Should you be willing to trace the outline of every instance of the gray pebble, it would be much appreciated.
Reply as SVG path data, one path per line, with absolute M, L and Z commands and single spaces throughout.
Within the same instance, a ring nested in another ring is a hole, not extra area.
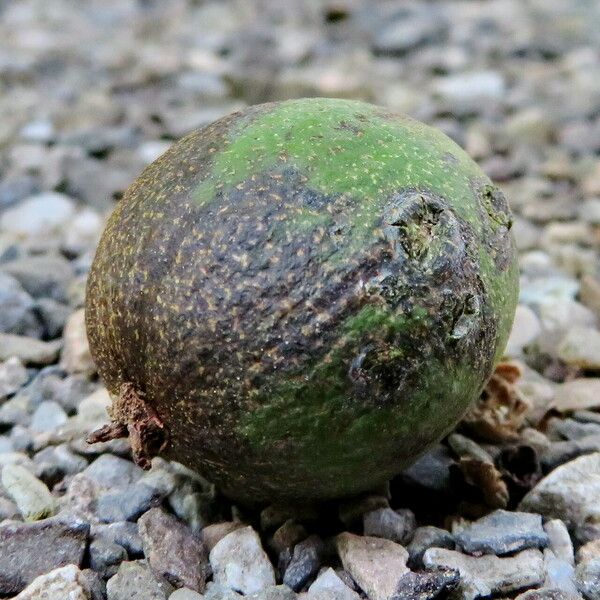
M 524 588 L 537 586 L 543 583 L 545 573 L 543 555 L 538 549 L 527 549 L 513 556 L 502 558 L 491 555 L 476 557 L 465 555 L 455 551 L 438 548 L 430 548 L 424 553 L 423 562 L 427 568 L 442 567 L 459 570 L 461 576 L 460 587 L 460 592 L 465 600 L 489 596 L 495 594 L 504 594 Z
M 31 297 L 25 290 L 17 279 L 8 274 L 0 271 L 0 332 L 35 337 L 40 336 L 43 330 L 34 312 L 34 301 Z
M 166 600 L 173 588 L 164 583 L 157 581 L 145 561 L 121 562 L 116 574 L 107 581 L 107 596 L 108 600 Z
M 579 600 L 582 598 L 578 595 L 573 595 L 558 589 L 548 588 L 543 587 L 538 589 L 530 590 L 518 595 L 515 600 Z
M 405 545 L 412 539 L 416 526 L 416 519 L 414 513 L 408 509 L 402 509 L 394 511 L 390 508 L 382 508 L 363 514 L 363 523 L 364 535 L 385 538 L 401 544 Z
M 13 356 L 4 362 L 0 363 L 0 400 L 1 400 L 17 392 L 27 381 L 29 377 L 27 371 L 19 359 Z
M 67 320 L 73 310 L 67 305 L 50 298 L 40 298 L 35 301 L 34 309 L 40 320 L 43 326 L 46 337 L 53 339 L 59 336 L 63 330 Z
M 308 589 L 308 595 L 311 600 L 319 600 L 323 598 L 327 600 L 359 600 L 360 596 L 352 589 L 345 584 L 335 571 L 331 568 L 327 568 L 322 570 L 318 576 Z
M 530 513 L 505 511 L 500 509 L 480 519 L 456 534 L 456 543 L 466 552 L 472 554 L 491 554 L 502 555 L 520 551 L 529 548 L 544 548 L 548 542 L 547 536 L 542 526 L 542 519 L 540 515 Z
M 162 577 L 175 587 L 187 587 L 199 592 L 204 590 L 206 580 L 210 572 L 207 553 L 198 534 L 193 533 L 188 526 L 160 508 L 153 508 L 140 517 L 138 524 L 139 532 L 142 542 L 145 556 L 151 568 L 157 577 Z
M 30 175 L 19 175 L 21 176 L 4 177 L 0 182 L 0 208 L 5 208 L 12 205 L 25 198 L 39 191 L 39 183 L 36 178 Z
M 109 489 L 113 489 L 127 486 L 138 481 L 143 474 L 143 470 L 132 462 L 128 460 L 109 454 L 102 454 L 87 467 L 83 473 L 87 478 L 93 481 L 100 486 Z
M 96 502 L 96 513 L 101 522 L 111 523 L 119 521 L 135 521 L 138 517 L 151 508 L 160 504 L 163 498 L 159 492 L 142 484 L 131 484 L 123 488 L 116 491 L 101 493 Z
M 106 584 L 98 574 L 90 569 L 85 569 L 81 571 L 80 582 L 90 600 L 106 600 Z
M 266 587 L 275 585 L 275 575 L 273 567 L 261 544 L 259 535 L 249 526 L 231 532 L 218 542 L 210 552 L 209 558 L 213 573 L 214 582 L 247 595 L 260 591 Z
M 401 474 L 401 478 L 408 484 L 424 491 L 429 494 L 434 494 L 444 496 L 451 496 L 450 466 L 455 463 L 449 453 L 448 449 L 440 444 L 436 446 L 409 467 Z
M 585 597 L 588 600 L 600 600 L 600 556 L 590 560 L 584 561 L 577 566 L 576 573 L 576 583 L 579 590 Z
M 121 545 L 107 541 L 103 539 L 94 539 L 89 546 L 89 553 L 90 567 L 104 578 L 112 577 L 117 571 L 120 564 L 128 559 L 127 551 Z
M 57 446 L 50 446 L 36 453 L 33 459 L 36 466 L 36 475 L 45 482 L 57 482 L 67 475 L 73 475 L 80 472 L 86 468 L 87 462 L 84 458 L 73 453 L 67 444 L 61 444 Z
M 124 521 L 107 524 L 96 524 L 92 526 L 91 535 L 93 539 L 101 539 L 109 542 L 118 544 L 125 548 L 128 554 L 129 558 L 136 558 L 141 557 L 143 553 L 142 540 L 138 530 L 138 524 L 128 521 Z
M 439 597 L 442 594 L 447 594 L 457 588 L 460 582 L 460 574 L 458 570 L 454 569 L 439 568 L 429 571 L 425 571 L 416 573 L 411 571 L 401 576 L 395 591 L 390 600 L 432 600 Z
M 2 435 L 0 437 L 0 454 L 5 453 L 9 453 L 15 451 L 15 449 L 12 441 L 9 437 Z
M 182 588 L 177 590 L 176 590 L 169 596 L 169 600 L 202 600 L 206 597 L 193 590 L 186 588 Z
M 9 334 L 0 334 L 0 361 L 5 361 L 12 357 L 16 357 L 25 364 L 30 365 L 46 365 L 55 362 L 58 357 L 62 343 L 61 339 L 49 342 L 41 341 L 33 338 Z
M 13 594 L 19 592 L 36 577 L 46 573 L 55 568 L 69 564 L 81 565 L 87 542 L 89 528 L 87 524 L 77 521 L 68 522 L 55 517 L 32 523 L 7 522 L 0 524 L 0 594 Z
M 228 587 L 213 583 L 214 582 L 209 582 L 207 586 L 206 590 L 203 596 L 204 600 L 239 600 L 242 596 Z
M 550 549 L 544 549 L 544 560 L 546 573 L 544 583 L 544 587 L 552 589 L 559 589 L 574 596 L 578 595 L 574 580 L 575 570 L 573 565 L 556 556 Z
M 8 464 L 3 467 L 1 477 L 2 485 L 8 494 L 15 503 L 24 519 L 30 521 L 34 521 L 54 515 L 57 507 L 56 501 L 44 483 L 39 480 L 26 468 L 17 464 Z
M 43 401 L 36 409 L 32 416 L 29 426 L 34 432 L 45 432 L 50 431 L 64 424 L 68 419 L 67 415 L 61 406 L 57 402 L 51 401 Z
M 275 531 L 269 542 L 270 547 L 279 554 L 286 549 L 292 548 L 307 537 L 308 535 L 304 526 L 290 519 L 289 519 Z M 207 534 L 205 534 L 207 527 L 203 532 L 204 537 Z
M 295 592 L 285 585 L 280 585 L 267 588 L 259 592 L 246 596 L 252 600 L 294 600 L 298 597 Z
M 575 562 L 574 555 L 574 548 L 567 528 L 563 521 L 559 519 L 550 519 L 544 525 L 544 530 L 548 537 L 549 543 L 548 545 L 556 557 L 563 560 L 573 566 Z
M 428 548 L 435 547 L 450 549 L 455 549 L 455 540 L 453 535 L 447 530 L 432 526 L 423 526 L 417 528 L 414 533 L 412 540 L 407 547 L 409 554 L 409 563 L 415 568 L 421 568 L 423 555 Z
M 283 578 L 283 583 L 295 591 L 300 591 L 318 572 L 321 565 L 321 558 L 324 551 L 324 545 L 322 540 L 316 535 L 312 535 L 296 545 L 294 548 L 291 560 L 285 571 Z
M 3 271 L 16 278 L 27 292 L 34 298 L 48 297 L 63 303 L 68 300 L 67 289 L 74 274 L 70 263 L 63 257 L 56 255 L 41 255 L 39 256 L 29 256 L 17 259 L 2 266 Z

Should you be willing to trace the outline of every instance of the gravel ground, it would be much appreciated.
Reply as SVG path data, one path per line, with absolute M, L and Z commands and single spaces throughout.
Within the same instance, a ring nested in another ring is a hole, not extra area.
M 596 0 L 490 0 L 421 2 L 350 0 L 174 0 L 168 3 L 151 0 L 0 0 L 0 598 L 74 600 L 228 600 L 245 596 L 258 600 L 369 600 L 501 597 L 600 600 L 600 7 Z M 506 358 L 475 408 L 452 435 L 387 487 L 354 500 L 322 506 L 271 506 L 254 513 L 223 500 L 209 483 L 177 464 L 155 459 L 149 473 L 133 465 L 126 440 L 86 446 L 84 435 L 107 420 L 108 395 L 97 379 L 85 338 L 82 307 L 86 274 L 107 213 L 140 170 L 186 132 L 248 103 L 311 95 L 368 99 L 438 126 L 465 148 L 512 199 L 522 275 L 521 301 Z

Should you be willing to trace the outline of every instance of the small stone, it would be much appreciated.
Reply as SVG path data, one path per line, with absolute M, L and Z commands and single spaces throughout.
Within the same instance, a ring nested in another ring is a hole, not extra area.
M 414 533 L 413 538 L 407 548 L 409 555 L 409 561 L 413 568 L 422 568 L 422 556 L 428 548 L 434 547 L 450 549 L 455 549 L 455 537 L 447 530 L 432 526 L 423 526 L 417 528 Z
M 132 462 L 110 454 L 102 454 L 84 470 L 83 475 L 96 483 L 103 488 L 112 489 L 127 486 L 138 481 L 143 474 L 143 470 Z
M 46 236 L 66 225 L 74 214 L 74 204 L 71 198 L 62 194 L 54 192 L 45 192 L 24 200 L 14 207 L 7 209 L 0 218 L 0 229 L 24 236 L 36 236 L 42 234 Z
M 240 592 L 246 595 L 260 591 L 267 587 L 275 585 L 275 575 L 273 567 L 261 545 L 259 535 L 250 527 L 244 527 L 231 532 L 218 542 L 211 551 L 209 557 L 215 583 Z
M 206 493 L 204 492 L 192 491 L 192 487 L 185 485 L 179 485 L 168 497 L 169 504 L 176 516 L 186 522 L 194 532 L 198 532 L 202 531 L 205 525 L 210 519 L 213 512 L 214 493 L 210 492 Z
M 45 401 L 40 404 L 32 416 L 29 427 L 36 432 L 43 432 L 50 431 L 66 423 L 68 419 L 67 415 L 61 406 L 57 402 L 51 401 Z
M 522 355 L 525 348 L 535 341 L 542 331 L 540 320 L 534 311 L 528 306 L 523 304 L 519 304 L 516 310 L 512 328 L 505 352 L 509 357 L 517 357 Z
M 567 528 L 563 521 L 559 519 L 550 519 L 544 525 L 544 530 L 548 537 L 549 543 L 549 547 L 557 558 L 561 559 L 571 565 L 575 565 L 574 554 L 574 548 Z
M 548 436 L 560 439 L 575 440 L 581 440 L 587 437 L 600 435 L 600 424 L 587 422 L 583 423 L 573 419 L 568 418 L 564 419 L 558 418 L 553 418 L 549 420 L 546 432 Z
M 574 566 L 557 557 L 550 549 L 544 549 L 544 559 L 546 575 L 543 586 L 552 589 L 558 589 L 577 597 L 577 590 L 574 581 L 575 570 Z
M 34 311 L 35 306 L 34 301 L 31 297 L 25 290 L 17 279 L 6 273 L 0 272 L 0 332 L 34 337 L 38 337 L 42 332 Z
M 322 571 L 308 589 L 308 597 L 315 600 L 359 600 L 360 596 L 346 585 L 340 578 L 332 568 L 328 568 Z
M 55 135 L 55 132 L 53 124 L 50 120 L 42 119 L 31 121 L 21 128 L 19 134 L 22 139 L 26 141 L 43 143 L 47 143 L 53 140 Z
M 395 591 L 390 600 L 432 600 L 436 598 L 441 594 L 450 592 L 457 588 L 460 582 L 460 575 L 457 569 L 452 569 L 440 568 L 432 571 L 415 573 L 411 572 L 405 573 L 401 578 Z
M 35 470 L 35 465 L 28 455 L 22 452 L 9 452 L 0 454 L 0 475 L 3 469 L 8 465 L 14 466 L 15 465 L 25 468 L 29 472 L 33 474 Z M 4 489 L 0 486 L 0 495 Z
M 67 289 L 74 274 L 73 267 L 69 261 L 60 255 L 49 254 L 26 256 L 8 262 L 2 266 L 2 270 L 17 279 L 28 293 L 34 298 L 49 297 L 60 302 L 68 301 Z
M 238 521 L 233 521 L 229 522 L 221 522 L 208 525 L 202 529 L 201 534 L 203 543 L 207 551 L 210 552 L 218 542 L 231 532 L 237 529 L 244 527 L 244 524 Z
M 61 445 L 47 447 L 36 454 L 33 459 L 36 466 L 35 474 L 50 486 L 49 482 L 58 482 L 67 475 L 73 475 L 82 471 L 87 465 L 87 461 L 83 458 L 73 453 L 67 444 L 59 444 Z
M 103 539 L 96 539 L 91 542 L 89 546 L 89 560 L 90 567 L 104 578 L 112 577 L 116 573 L 119 566 L 122 562 L 127 560 L 128 556 L 126 550 L 121 545 L 107 541 Z
M 580 547 L 577 553 L 577 563 L 584 562 L 600 557 L 600 537 L 594 540 L 586 543 Z
M 513 556 L 502 558 L 491 555 L 476 557 L 468 556 L 452 550 L 437 548 L 430 548 L 425 553 L 423 559 L 424 565 L 428 568 L 442 567 L 458 570 L 461 576 L 460 591 L 464 600 L 472 600 L 476 598 L 489 596 L 493 594 L 504 594 L 524 588 L 539 585 L 544 581 L 544 562 L 542 553 L 538 550 L 532 549 L 525 550 Z
M 600 378 L 595 378 L 591 377 L 574 379 L 561 384 L 556 387 L 555 396 L 551 408 L 561 412 L 566 412 L 580 410 L 592 409 L 600 407 Z
M 50 298 L 39 298 L 35 303 L 35 311 L 39 316 L 44 327 L 46 337 L 50 339 L 54 339 L 60 336 L 68 318 L 71 313 L 71 307 Z
M 17 593 L 37 577 L 54 569 L 69 564 L 80 565 L 84 555 L 89 529 L 87 524 L 75 521 L 70 523 L 56 517 L 32 523 L 8 522 L 0 523 L 0 595 Z
M 163 496 L 165 497 L 170 495 L 176 488 L 178 484 L 177 476 L 162 466 L 157 466 L 157 458 L 154 458 L 152 468 L 143 474 L 139 481 L 139 483 L 143 484 L 155 490 Z
M 30 365 L 46 365 L 55 362 L 58 357 L 62 343 L 61 339 L 50 342 L 41 341 L 33 338 L 9 334 L 0 333 L 0 361 L 5 361 L 13 357 L 17 357 L 22 363 Z
M 96 370 L 90 351 L 86 331 L 84 309 L 80 309 L 72 314 L 67 321 L 63 333 L 64 344 L 61 356 L 60 363 L 61 367 L 69 373 L 84 373 L 90 375 L 94 374 Z
M 406 564 L 408 557 L 407 551 L 400 545 L 385 539 L 365 536 L 359 536 L 345 532 L 335 537 L 335 544 L 343 566 L 361 588 L 371 600 L 389 600 L 396 588 L 401 576 L 408 571 Z
M 548 518 L 557 518 L 563 520 L 569 529 L 574 530 L 577 536 L 577 528 L 582 527 L 588 522 L 596 522 L 600 516 L 600 511 L 597 500 L 600 495 L 600 451 L 595 453 L 579 457 L 558 467 L 543 479 L 524 497 L 519 506 L 520 510 L 538 513 Z
M 364 535 L 368 536 L 384 538 L 405 545 L 412 539 L 416 525 L 416 519 L 414 513 L 408 509 L 402 509 L 396 512 L 390 508 L 381 508 L 363 515 Z
M 71 220 L 68 227 L 63 235 L 62 249 L 69 255 L 78 256 L 90 249 L 94 248 L 102 231 L 103 221 L 100 215 L 96 211 L 89 208 L 85 208 L 76 214 Z
M 593 311 L 596 316 L 600 319 L 600 280 L 590 275 L 584 275 L 581 280 L 581 287 L 580 292 L 581 302 L 586 306 Z
M 438 78 L 434 83 L 434 91 L 441 96 L 442 99 L 455 103 L 466 103 L 485 100 L 498 100 L 504 95 L 506 87 L 503 76 L 499 73 L 495 71 L 475 71 L 475 72 L 456 74 Z
M 600 331 L 591 328 L 573 327 L 566 334 L 559 343 L 557 350 L 557 356 L 564 362 L 569 365 L 585 369 L 595 370 L 600 369 Z
M 270 545 L 277 554 L 279 554 L 285 550 L 293 548 L 297 544 L 306 538 L 308 535 L 304 526 L 290 519 L 289 519 L 275 531 L 270 541 Z
M 173 587 L 187 587 L 201 593 L 205 588 L 205 583 L 209 573 L 207 554 L 200 537 L 196 535 L 182 522 L 158 508 L 153 508 L 140 517 L 138 523 L 139 533 L 141 537 L 145 556 L 151 568 L 157 577 L 164 577 Z
M 521 512 L 511 512 L 499 509 L 471 524 L 456 535 L 456 542 L 464 551 L 470 554 L 491 554 L 502 555 L 516 552 L 529 548 L 544 548 L 548 542 L 547 536 L 542 526 L 542 520 L 541 515 Z
M 5 520 L 17 520 L 20 516 L 18 508 L 13 502 L 6 498 L 0 496 L 0 523 Z
M 425 18 L 409 19 L 401 18 L 387 23 L 374 39 L 374 49 L 377 54 L 399 56 L 416 47 L 429 41 L 434 40 L 440 36 L 445 31 L 445 24 L 440 18 Z
M 517 596 L 515 600 L 580 600 L 579 595 L 574 596 L 559 589 L 539 588 L 540 589 L 529 590 Z
M 576 584 L 579 590 L 587 600 L 600 600 L 600 555 L 590 560 L 580 563 L 576 569 Z
M 137 523 L 126 521 L 107 524 L 96 524 L 92 526 L 91 534 L 93 539 L 101 539 L 111 543 L 115 543 L 125 548 L 130 558 L 141 556 L 143 553 L 142 540 L 139 534 Z
M 420 458 L 401 474 L 401 478 L 407 485 L 414 487 L 428 496 L 432 495 L 439 496 L 452 496 L 451 490 L 450 467 L 455 462 L 450 455 L 448 449 L 444 446 L 439 444 Z
M 182 588 L 177 590 L 176 590 L 169 596 L 169 600 L 202 600 L 206 597 L 194 591 L 187 588 Z
M 3 467 L 1 477 L 2 485 L 10 497 L 14 501 L 25 521 L 34 521 L 46 518 L 54 514 L 57 508 L 56 501 L 44 483 L 39 480 L 26 468 L 17 464 L 8 464 Z
M 238 600 L 243 597 L 234 591 L 227 587 L 216 584 L 212 582 L 209 582 L 203 597 L 204 600 Z
M 100 521 L 110 523 L 120 521 L 135 521 L 138 517 L 151 508 L 157 506 L 161 503 L 163 497 L 158 491 L 140 483 L 136 483 L 116 491 L 103 493 L 98 498 L 96 502 L 96 513 Z
M 548 448 L 540 452 L 540 462 L 543 472 L 547 473 L 552 471 L 559 466 L 571 461 L 580 456 L 592 453 L 590 452 L 600 451 L 600 436 L 592 435 L 576 440 L 568 440 L 552 442 Z
M 106 583 L 96 572 L 89 569 L 85 569 L 81 571 L 82 579 L 82 584 L 86 591 L 87 597 L 90 600 L 106 600 Z
M 39 192 L 39 181 L 31 175 L 24 174 L 15 176 L 4 176 L 0 183 L 0 208 L 5 208 L 11 206 L 24 199 L 38 192 Z
M 80 570 L 76 565 L 70 564 L 41 575 L 37 577 L 20 593 L 15 598 L 15 600 L 90 600 L 87 591 L 86 582 Z
M 295 592 L 285 585 L 276 586 L 270 587 L 246 597 L 250 600 L 294 600 L 298 597 Z
M 321 559 L 324 549 L 323 541 L 317 535 L 312 535 L 294 547 L 292 558 L 284 573 L 283 579 L 283 583 L 295 591 L 300 591 L 317 573 L 321 565 Z
M 166 600 L 171 590 L 170 586 L 157 582 L 147 564 L 146 561 L 135 561 L 131 562 L 122 562 L 116 574 L 107 581 L 107 596 L 108 600 Z
M 68 481 L 66 493 L 59 499 L 61 511 L 76 516 L 81 519 L 91 523 L 97 523 L 98 519 L 95 513 L 95 506 L 98 489 L 95 484 L 81 473 L 77 473 Z
M 27 371 L 19 359 L 15 357 L 13 357 L 0 364 L 0 400 L 5 398 L 11 395 L 17 391 L 27 382 L 28 378 Z

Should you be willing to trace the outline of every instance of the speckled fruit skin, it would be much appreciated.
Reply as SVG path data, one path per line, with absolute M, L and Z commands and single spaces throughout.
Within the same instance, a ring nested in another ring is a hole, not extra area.
M 352 495 L 387 481 L 453 428 L 480 391 L 505 347 L 517 300 L 518 280 L 510 213 L 503 195 L 457 145 L 438 131 L 416 121 L 361 102 L 329 99 L 304 99 L 256 106 L 230 115 L 182 139 L 143 172 L 128 190 L 109 220 L 93 262 L 87 290 L 87 326 L 91 350 L 108 389 L 116 395 L 125 382 L 143 394 L 170 433 L 164 455 L 200 471 L 228 495 L 243 502 L 331 498 Z

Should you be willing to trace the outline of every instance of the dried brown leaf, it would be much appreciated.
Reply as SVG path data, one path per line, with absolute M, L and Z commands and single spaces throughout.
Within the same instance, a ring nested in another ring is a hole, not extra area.
M 492 463 L 470 458 L 460 458 L 459 467 L 467 484 L 479 489 L 485 503 L 492 508 L 504 508 L 508 505 L 509 493 L 501 474 Z
M 522 373 L 521 369 L 518 364 L 510 362 L 503 362 L 498 364 L 494 373 L 488 382 L 479 399 L 462 420 L 461 427 L 478 438 L 493 443 L 518 440 L 518 431 L 523 426 L 526 415 L 530 407 L 519 391 L 516 385 Z

